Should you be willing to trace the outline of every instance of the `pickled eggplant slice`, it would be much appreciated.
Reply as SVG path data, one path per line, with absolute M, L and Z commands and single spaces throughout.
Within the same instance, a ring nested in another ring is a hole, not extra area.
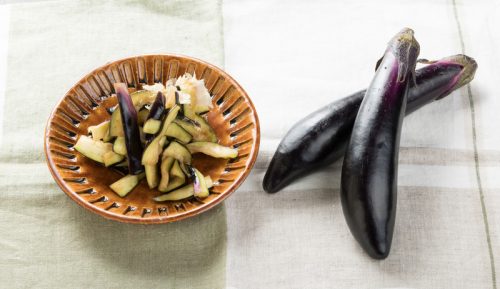
M 203 137 L 203 140 L 213 142 L 217 142 L 217 138 L 215 133 L 212 128 L 203 117 L 197 115 L 191 105 L 185 104 L 183 106 L 183 112 L 184 116 L 185 116 L 193 121 L 198 124 L 201 131 L 201 133 L 200 137 Z
M 136 187 L 139 183 L 142 178 L 144 178 L 145 174 L 141 173 L 142 174 L 134 175 L 127 175 L 110 185 L 110 188 L 117 194 L 121 197 L 124 197 Z
M 94 126 L 89 126 L 88 128 L 88 132 L 92 135 L 92 139 L 95 140 L 101 140 L 105 142 L 108 142 L 111 138 L 109 135 L 109 127 L 110 121 L 106 121 Z
M 139 125 L 143 125 L 146 121 L 149 114 L 149 110 L 145 108 L 142 108 L 138 113 L 138 121 Z
M 133 104 L 136 110 L 140 110 L 144 105 L 153 103 L 156 97 L 156 93 L 154 91 L 140 90 L 142 91 L 137 91 L 130 94 Z M 110 124 L 109 133 L 111 137 L 124 136 L 123 126 L 121 116 L 121 111 L 119 107 L 117 107 L 112 114 Z
M 128 154 L 127 153 L 125 142 L 125 138 L 123 137 L 117 137 L 114 142 L 113 147 L 113 151 L 116 153 L 124 156 Z
M 186 178 L 184 172 L 182 171 L 178 161 L 176 159 L 169 173 L 169 183 L 166 189 L 167 192 L 177 188 L 184 184 L 186 182 Z
M 104 163 L 103 157 L 105 153 L 112 150 L 112 143 L 105 143 L 101 141 L 94 140 L 87 136 L 81 135 L 78 140 L 74 147 L 76 150 L 85 156 L 97 162 Z
M 147 118 L 148 119 L 160 120 L 162 117 L 165 111 L 165 97 L 161 91 L 158 91 L 156 98 L 152 105 L 151 104 L 150 112 Z
M 174 122 L 172 123 L 171 123 L 167 129 L 166 134 L 167 137 L 172 137 L 185 144 L 189 143 L 191 141 L 192 137 L 189 133 L 180 126 Z
M 111 150 L 104 153 L 103 158 L 104 164 L 107 168 L 108 167 L 112 165 L 120 163 L 121 161 L 125 159 L 125 156 L 118 154 Z
M 128 162 L 125 158 L 123 161 L 116 164 L 115 167 L 128 167 Z
M 176 201 L 192 197 L 194 196 L 194 188 L 193 184 L 188 184 L 178 189 L 166 194 L 164 194 L 154 198 L 152 199 L 158 202 L 169 201 Z M 207 188 L 211 188 L 213 185 L 213 183 L 210 177 L 211 176 L 205 176 L 204 179 L 205 183 L 207 186 Z
M 145 165 L 155 165 L 158 163 L 159 157 L 163 149 L 163 145 L 166 141 L 166 137 L 164 136 L 157 136 L 146 148 L 143 154 L 142 159 L 142 164 Z
M 129 165 L 129 172 L 132 174 L 139 174 L 145 171 L 141 162 L 143 151 L 143 146 L 141 142 L 140 132 L 138 123 L 137 110 L 134 106 L 132 99 L 129 93 L 127 85 L 124 83 L 114 83 L 114 88 L 116 92 L 120 109 L 123 128 L 128 161 Z
M 160 135 L 164 136 L 169 126 L 176 118 L 180 110 L 180 107 L 176 105 L 170 109 L 163 123 L 163 124 L 162 128 L 159 134 Z
M 195 107 L 195 113 L 199 114 L 203 114 L 208 112 L 211 109 L 207 106 L 201 105 Z
M 217 138 L 211 131 L 202 129 L 202 127 L 198 125 L 194 125 L 192 120 L 186 121 L 177 119 L 177 120 L 173 121 L 180 126 L 185 130 L 192 136 L 192 140 L 195 141 L 209 141 L 216 142 Z
M 156 134 L 160 129 L 161 125 L 161 121 L 160 120 L 152 119 L 153 118 L 149 119 L 144 123 L 143 132 L 149 134 Z
M 176 105 L 176 87 L 172 85 L 167 85 L 166 88 L 165 99 L 166 97 L 165 104 L 165 108 L 169 109 Z
M 167 188 L 169 183 L 169 173 L 173 164 L 175 160 L 175 159 L 171 157 L 167 157 L 162 159 L 162 162 L 160 168 L 161 175 L 161 179 L 157 189 L 161 192 L 167 192 Z
M 190 151 L 183 145 L 175 141 L 172 141 L 164 151 L 163 150 L 162 158 L 169 157 L 171 157 L 177 160 L 182 163 L 189 164 L 191 163 L 192 157 Z
M 204 178 L 200 171 L 191 166 L 187 166 L 190 175 L 193 182 L 193 188 L 194 196 L 198 198 L 204 198 L 208 196 L 209 194 L 208 188 L 207 186 Z
M 238 156 L 238 151 L 233 148 L 223 146 L 216 143 L 208 142 L 194 142 L 186 145 L 189 151 L 193 154 L 197 153 L 201 153 L 217 158 L 222 158 L 227 159 L 234 158 Z
M 145 173 L 147 182 L 150 189 L 152 189 L 158 186 L 160 178 L 159 177 L 157 164 L 153 164 L 155 165 L 144 165 L 145 169 Z

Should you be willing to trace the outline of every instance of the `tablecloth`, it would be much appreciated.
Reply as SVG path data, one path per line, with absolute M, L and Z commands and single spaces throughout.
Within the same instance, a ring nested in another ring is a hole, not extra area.
M 0 36 L 9 33 L 0 43 L 0 57 L 6 64 L 0 66 L 0 109 L 2 124 L 0 166 L 0 287 L 77 288 L 130 288 L 140 286 L 153 288 L 498 288 L 500 248 L 500 142 L 498 109 L 500 105 L 495 87 L 500 75 L 496 68 L 498 62 L 500 3 L 491 0 L 407 1 L 276 1 L 227 0 L 183 1 L 82 1 L 46 1 L 0 6 Z M 257 163 L 246 181 L 223 205 L 194 219 L 158 226 L 138 226 L 115 223 L 93 215 L 71 202 L 53 182 L 44 164 L 41 139 L 44 123 L 51 109 L 68 88 L 83 75 L 100 64 L 127 55 L 153 52 L 178 52 L 195 56 L 222 66 L 241 83 L 254 102 L 261 121 L 262 143 Z M 262 190 L 261 183 L 265 170 L 279 141 L 293 124 L 311 111 L 367 86 L 388 39 L 403 27 L 412 27 L 421 46 L 420 56 L 431 60 L 458 53 L 468 54 L 477 60 L 479 67 L 474 81 L 446 98 L 421 109 L 405 119 L 401 142 L 397 217 L 392 252 L 385 261 L 375 261 L 365 255 L 351 236 L 343 217 L 339 197 L 340 161 L 291 185 L 277 194 L 269 195 Z

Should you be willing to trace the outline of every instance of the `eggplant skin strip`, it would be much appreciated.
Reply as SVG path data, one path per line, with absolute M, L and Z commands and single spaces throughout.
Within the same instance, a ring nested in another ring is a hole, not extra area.
M 278 147 L 266 172 L 263 182 L 263 187 L 266 192 L 271 193 L 277 192 L 291 183 L 307 175 L 333 163 L 344 155 L 360 105 L 367 90 L 362 90 L 332 103 L 308 115 L 293 126 L 282 140 Z M 436 100 L 446 97 L 455 90 L 469 83 L 474 77 L 477 67 L 477 63 L 473 58 L 460 54 L 443 58 L 428 65 L 416 71 L 416 85 L 410 87 L 407 99 L 406 111 L 407 115 Z

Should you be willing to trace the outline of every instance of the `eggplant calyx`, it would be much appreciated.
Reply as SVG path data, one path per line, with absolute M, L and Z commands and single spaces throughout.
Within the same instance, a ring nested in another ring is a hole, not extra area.
M 408 28 L 404 28 L 397 34 L 392 38 L 388 45 L 385 56 L 389 53 L 393 54 L 395 58 L 396 64 L 398 67 L 398 72 L 397 79 L 399 83 L 406 81 L 406 78 L 411 71 L 414 80 L 416 74 L 414 73 L 417 61 L 416 60 L 420 50 L 419 44 L 414 36 L 414 31 Z
M 461 87 L 467 84 L 473 80 L 478 66 L 476 60 L 471 57 L 461 54 L 451 56 L 443 59 L 443 61 L 447 61 L 461 65 L 463 68 L 459 75 L 457 80 L 455 84 L 452 89 L 457 89 L 455 88 Z

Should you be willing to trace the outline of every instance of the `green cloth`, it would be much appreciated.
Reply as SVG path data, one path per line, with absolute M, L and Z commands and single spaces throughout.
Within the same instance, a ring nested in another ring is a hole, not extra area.
M 176 223 L 161 225 L 130 225 L 107 220 L 80 207 L 68 198 L 54 182 L 45 163 L 43 152 L 43 134 L 46 121 L 56 103 L 74 83 L 91 70 L 109 61 L 132 55 L 169 52 L 191 55 L 223 66 L 223 48 L 221 10 L 221 0 L 187 1 L 59 1 L 12 5 L 9 37 L 7 78 L 4 110 L 2 145 L 0 153 L 0 266 L 0 288 L 225 288 L 226 246 L 226 218 L 224 206 L 219 206 L 200 216 Z

